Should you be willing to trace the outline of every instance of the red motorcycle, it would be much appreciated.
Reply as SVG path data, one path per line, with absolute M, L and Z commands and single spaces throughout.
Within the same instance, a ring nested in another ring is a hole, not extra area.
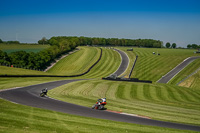
M 103 107 L 107 104 L 106 102 L 106 98 L 100 98 L 102 99 L 98 99 L 96 103 L 96 105 L 95 103 L 92 107 L 92 109 L 96 109 L 100 110 L 107 109 Z

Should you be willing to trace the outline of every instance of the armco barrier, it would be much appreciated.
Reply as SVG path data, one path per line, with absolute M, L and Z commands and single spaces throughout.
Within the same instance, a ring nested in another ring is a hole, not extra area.
M 100 61 L 102 57 L 102 48 L 100 48 L 101 52 L 100 51 L 100 56 L 98 60 L 85 72 L 81 74 L 75 75 L 70 75 L 66 76 L 64 74 L 63 76 L 59 75 L 10 75 L 4 74 L 6 75 L 0 75 L 0 77 L 78 77 L 86 74 Z
M 115 79 L 111 78 L 107 77 L 109 78 L 103 78 L 101 79 L 108 80 L 117 81 L 121 81 L 134 82 L 139 82 L 148 83 L 152 83 L 152 81 L 144 80 L 140 80 L 137 78 L 117 78 Z
M 130 78 L 133 70 L 135 66 L 138 56 L 137 54 L 136 57 L 136 58 L 133 65 L 131 70 L 129 74 L 129 78 Z

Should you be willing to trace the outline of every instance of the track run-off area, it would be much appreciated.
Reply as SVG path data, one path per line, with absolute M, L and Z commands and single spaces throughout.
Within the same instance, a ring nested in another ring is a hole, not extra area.
M 144 118 L 139 116 L 135 116 L 130 114 L 126 114 L 110 111 L 93 110 L 90 108 L 73 104 L 65 102 L 50 98 L 51 97 L 39 97 L 39 94 L 41 90 L 41 88 L 48 88 L 49 90 L 63 85 L 66 84 L 82 80 L 85 80 L 83 79 L 76 79 L 72 80 L 66 80 L 50 82 L 26 87 L 8 90 L 2 90 L 0 93 L 0 97 L 4 99 L 6 99 L 15 103 L 26 105 L 34 107 L 46 109 L 71 114 L 89 117 L 112 120 L 116 121 L 132 123 L 146 125 L 157 126 L 171 128 L 186 130 L 189 130 L 200 131 L 200 127 L 198 126 L 183 124 L 168 122 L 161 121 L 148 118 Z M 120 75 L 126 70 L 129 63 L 129 59 L 125 53 L 119 50 L 117 50 L 121 56 L 122 62 L 115 74 Z M 176 75 L 180 70 L 177 70 L 177 71 L 172 74 Z M 174 70 L 179 68 L 180 67 L 176 67 Z M 185 60 L 184 62 L 189 60 Z M 167 77 L 167 75 L 164 76 Z

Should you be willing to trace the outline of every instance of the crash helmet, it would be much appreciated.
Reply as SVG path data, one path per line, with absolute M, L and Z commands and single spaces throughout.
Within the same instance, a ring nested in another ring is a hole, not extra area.
M 103 102 L 106 102 L 106 98 L 102 98 Z

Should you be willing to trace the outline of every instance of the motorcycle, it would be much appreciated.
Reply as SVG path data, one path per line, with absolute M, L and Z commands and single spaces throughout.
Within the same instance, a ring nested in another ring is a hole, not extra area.
M 43 92 L 41 92 L 40 95 L 40 97 L 45 97 L 47 95 Z
M 43 89 L 40 94 L 40 97 L 45 97 L 46 96 L 48 91 L 47 92 L 47 88 L 45 89 Z
M 95 103 L 92 107 L 92 109 L 94 109 L 102 110 L 107 109 L 103 107 L 107 104 L 106 99 L 107 98 L 100 98 L 102 99 L 98 99 L 96 103 L 96 105 Z

